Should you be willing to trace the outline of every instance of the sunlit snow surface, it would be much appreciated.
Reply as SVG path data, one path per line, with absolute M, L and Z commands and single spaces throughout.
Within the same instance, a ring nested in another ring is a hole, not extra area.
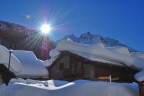
M 21 77 L 26 78 L 31 78 L 44 77 L 48 77 L 48 69 L 47 71 L 46 67 L 44 67 L 42 63 L 44 61 L 37 59 L 37 58 L 33 52 L 31 51 L 18 50 L 14 50 L 13 53 L 16 58 L 21 62 L 22 66 L 22 72 L 20 72 L 17 74 L 16 74 L 17 76 L 23 78 Z
M 17 50 L 13 50 L 12 54 L 11 52 L 10 66 L 10 70 L 18 76 L 21 77 L 29 78 L 30 77 L 34 78 L 39 77 L 48 77 L 48 69 L 47 71 L 46 67 L 43 66 L 43 61 L 36 58 L 35 54 L 31 51 Z M 7 68 L 9 64 L 9 58 L 10 54 L 8 49 L 5 47 L 1 45 L 0 46 L 0 64 L 4 64 Z
M 10 71 L 11 71 L 16 74 L 17 73 L 21 72 L 22 70 L 22 66 L 19 60 L 12 54 L 11 53 L 10 64 Z M 5 47 L 1 45 L 0 46 L 0 64 L 4 64 L 8 69 L 9 62 L 9 58 L 10 54 L 8 49 Z
M 139 96 L 138 93 L 138 88 L 136 83 L 126 84 L 128 83 L 113 83 L 112 81 L 111 85 L 109 82 L 95 81 L 79 80 L 71 82 L 61 81 L 56 80 L 40 81 L 33 80 L 27 79 L 29 80 L 17 79 L 13 79 L 8 86 L 4 85 L 4 84 L 0 86 L 0 96 Z

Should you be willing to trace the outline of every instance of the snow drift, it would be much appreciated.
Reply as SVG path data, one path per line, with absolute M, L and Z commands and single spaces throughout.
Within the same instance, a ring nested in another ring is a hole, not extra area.
M 125 83 L 113 83 L 98 81 L 93 81 L 79 80 L 72 82 L 61 81 L 55 80 L 41 81 L 31 80 L 15 79 L 15 80 L 13 79 L 9 85 L 10 86 L 6 86 L 4 85 L 0 86 L 0 96 L 139 96 L 137 88 L 137 84 L 133 83 L 129 84 Z
M 21 62 L 22 66 L 22 70 L 23 68 L 22 72 L 16 74 L 18 77 L 29 78 L 45 77 L 48 77 L 48 72 L 46 68 L 46 66 L 45 68 L 42 64 L 43 61 L 36 58 L 35 54 L 31 51 L 18 50 L 14 50 L 13 53 L 16 58 L 19 58 L 17 59 Z
M 60 52 L 58 50 L 54 49 L 52 49 L 49 54 L 49 55 L 51 58 L 52 59 L 45 60 L 43 63 L 44 66 L 49 67 L 55 60 L 60 54 Z
M 140 81 L 144 81 L 144 70 L 141 71 L 135 74 L 135 76 L 134 76 L 136 80 L 142 82 Z
M 11 71 L 16 74 L 22 71 L 22 66 L 19 60 L 12 54 L 11 53 L 10 67 L 10 71 Z M 0 64 L 4 64 L 8 69 L 9 60 L 9 56 L 10 56 L 9 50 L 5 47 L 1 45 L 0 46 Z

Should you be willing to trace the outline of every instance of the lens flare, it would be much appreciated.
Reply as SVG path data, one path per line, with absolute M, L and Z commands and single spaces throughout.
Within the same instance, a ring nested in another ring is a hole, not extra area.
M 45 24 L 43 25 L 42 25 L 40 29 L 42 33 L 46 34 L 49 33 L 50 33 L 51 29 L 52 29 L 50 25 L 49 24 Z

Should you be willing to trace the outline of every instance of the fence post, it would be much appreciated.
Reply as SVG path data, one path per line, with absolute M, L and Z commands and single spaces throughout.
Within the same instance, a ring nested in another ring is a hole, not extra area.
M 143 87 L 143 82 L 138 82 L 139 88 L 139 94 L 140 96 L 144 96 Z

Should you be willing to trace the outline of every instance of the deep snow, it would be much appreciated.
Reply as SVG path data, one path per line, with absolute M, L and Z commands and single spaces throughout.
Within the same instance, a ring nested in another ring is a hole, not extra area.
M 113 83 L 112 81 L 111 85 L 109 82 L 96 81 L 78 80 L 72 82 L 60 81 L 56 80 L 40 81 L 33 80 L 27 79 L 29 80 L 17 79 L 13 79 L 8 86 L 4 85 L 4 84 L 0 86 L 0 96 L 139 96 L 138 93 L 138 88 L 136 83 L 129 83 L 131 84 L 125 83 Z
M 44 77 L 48 77 L 48 69 L 47 71 L 46 67 L 43 66 L 43 61 L 38 59 L 37 58 L 33 52 L 31 51 L 18 50 L 14 50 L 13 53 L 14 56 L 21 62 L 22 66 L 22 71 L 16 74 L 18 77 L 25 78 L 35 78 Z
M 139 71 L 141 72 L 136 73 L 134 77 L 135 77 L 136 80 L 142 82 L 140 81 L 144 81 L 144 70 Z
M 17 50 L 13 50 L 11 54 L 10 63 L 10 71 L 11 71 L 19 77 L 28 78 L 37 78 L 41 77 L 48 78 L 48 71 L 44 65 L 43 67 L 43 63 L 44 61 L 37 59 L 37 58 L 33 52 L 31 51 Z M 10 54 L 8 49 L 5 47 L 1 45 L 0 46 L 0 64 L 4 64 L 8 69 L 9 62 L 9 58 Z
M 8 49 L 5 47 L 1 45 L 0 46 L 0 64 L 4 64 L 8 69 L 9 62 L 9 58 L 10 54 Z M 12 54 L 11 53 L 10 67 L 10 71 L 11 71 L 16 74 L 22 71 L 22 66 L 19 60 Z

